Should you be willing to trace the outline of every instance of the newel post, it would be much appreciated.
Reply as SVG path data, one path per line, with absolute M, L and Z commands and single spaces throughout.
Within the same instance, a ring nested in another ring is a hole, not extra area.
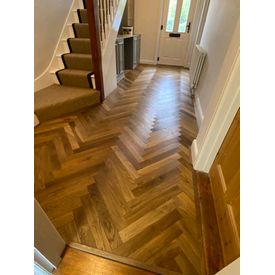
M 94 73 L 95 77 L 96 89 L 100 91 L 100 95 L 101 101 L 102 103 L 104 99 L 104 85 L 103 81 L 102 64 L 101 43 L 100 34 L 100 26 L 99 11 L 98 0 L 88 0 L 86 1 L 87 5 L 86 9 L 87 7 L 88 22 L 90 37 L 93 67 L 94 67 Z

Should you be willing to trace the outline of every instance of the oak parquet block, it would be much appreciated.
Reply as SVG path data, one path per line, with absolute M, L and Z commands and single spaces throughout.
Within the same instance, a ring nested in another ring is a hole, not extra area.
M 67 243 L 74 242 L 93 247 L 117 255 L 140 261 L 151 266 L 160 267 L 167 271 L 165 274 L 177 274 L 182 273 L 188 275 L 201 274 L 202 251 L 197 209 L 195 203 L 190 152 L 189 148 L 197 133 L 197 129 L 193 105 L 188 89 L 188 73 L 181 68 L 140 66 L 136 70 L 128 72 L 115 91 L 100 105 L 72 115 L 43 123 L 35 128 L 35 196 Z

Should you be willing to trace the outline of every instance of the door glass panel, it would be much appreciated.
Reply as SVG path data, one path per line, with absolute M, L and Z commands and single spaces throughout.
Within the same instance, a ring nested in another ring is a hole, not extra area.
M 190 8 L 191 2 L 191 0 L 183 0 L 182 8 L 180 18 L 178 30 L 178 32 L 183 32 L 183 34 L 186 30 L 187 22 Z
M 170 0 L 169 2 L 168 17 L 167 15 L 166 31 L 169 32 L 173 32 L 175 20 L 176 11 L 177 7 L 177 0 Z

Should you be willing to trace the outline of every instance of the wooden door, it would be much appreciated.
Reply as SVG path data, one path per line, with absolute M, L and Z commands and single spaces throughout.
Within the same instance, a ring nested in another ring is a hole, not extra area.
M 214 200 L 221 242 L 224 261 L 225 266 L 229 264 L 240 256 L 240 109 L 235 117 L 233 122 L 218 153 L 209 173 Z
M 159 52 L 159 58 L 158 63 L 165 65 L 186 66 L 186 58 L 192 22 L 195 9 L 196 0 L 164 0 L 163 14 L 161 32 Z

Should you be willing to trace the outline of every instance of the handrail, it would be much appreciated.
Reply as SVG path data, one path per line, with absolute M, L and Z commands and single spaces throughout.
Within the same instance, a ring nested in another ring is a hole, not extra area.
M 89 0 L 85 3 L 87 3 L 87 12 L 89 29 L 91 45 L 92 60 L 93 64 L 94 72 L 95 79 L 96 89 L 100 91 L 100 95 L 101 103 L 104 99 L 104 87 L 103 78 L 102 65 L 101 42 L 100 22 L 99 11 L 98 0 Z

